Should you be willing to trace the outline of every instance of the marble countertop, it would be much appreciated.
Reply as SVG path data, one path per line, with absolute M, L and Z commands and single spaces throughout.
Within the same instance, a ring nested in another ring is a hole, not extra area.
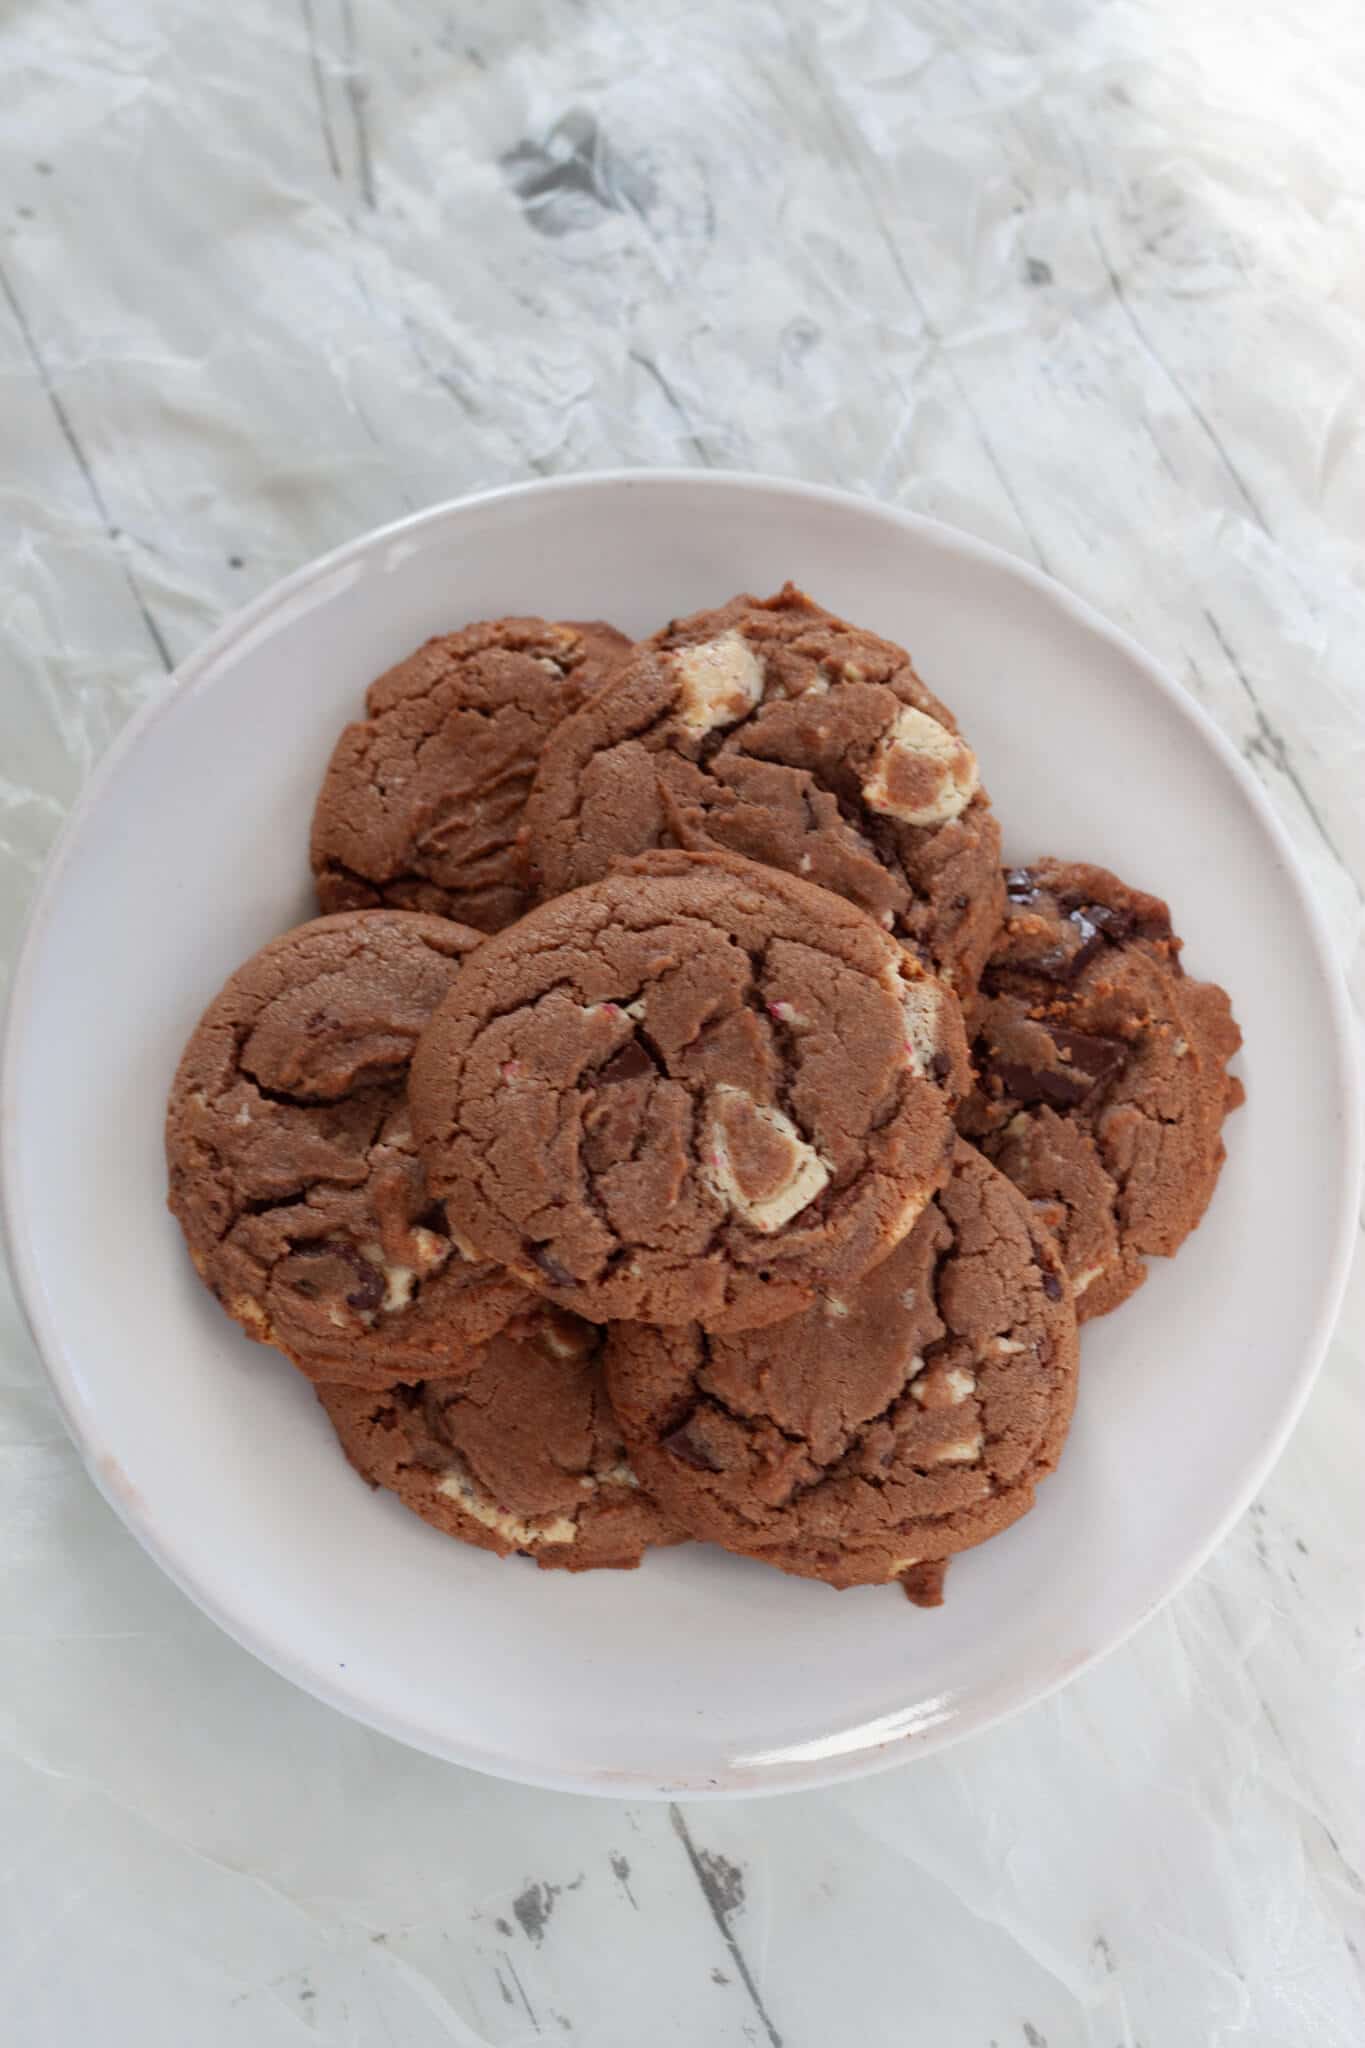
M 830 481 L 953 521 L 1040 564 L 1136 634 L 1209 709 L 1263 782 L 1315 885 L 1358 993 L 1365 856 L 1365 118 L 1365 21 L 1356 0 L 1249 10 L 1237 0 L 450 0 L 13 0 L 0 21 L 0 951 L 10 960 L 32 883 L 72 796 L 117 729 L 231 608 L 329 546 L 411 509 L 490 483 L 619 463 L 743 466 Z M 1362 1616 L 1365 1260 L 1311 1406 L 1260 1499 L 1195 1581 L 1130 1643 L 1056 1698 L 957 1749 L 863 1784 L 768 1802 L 686 1809 L 586 1801 L 494 1783 L 405 1751 L 301 1696 L 217 1633 L 134 1546 L 83 1476 L 4 1282 L 0 1290 L 0 2034 L 8 2048 L 437 2048 L 702 2046 L 712 2048 L 1357 2048 L 1365 2038 Z

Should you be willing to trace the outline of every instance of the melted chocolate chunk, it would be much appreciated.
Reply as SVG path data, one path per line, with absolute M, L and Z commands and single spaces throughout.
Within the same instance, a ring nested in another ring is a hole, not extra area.
M 1169 921 L 1156 918 L 1138 919 L 1132 911 L 1074 897 L 1055 899 L 1077 936 L 1078 944 L 1061 943 L 1034 957 L 1011 959 L 999 964 L 1014 972 L 1031 973 L 1058 983 L 1072 982 L 1107 942 L 1119 945 L 1136 935 L 1152 941 L 1170 937 Z M 1005 872 L 1006 896 L 1011 907 L 1020 911 L 1036 903 L 1041 893 L 1034 871 L 1023 867 Z
M 632 1038 L 597 1072 L 598 1085 L 625 1083 L 656 1071 L 654 1064 L 646 1050 L 637 1039 Z
M 385 1283 L 383 1274 L 360 1254 L 353 1245 L 337 1240 L 328 1239 L 293 1246 L 292 1257 L 309 1259 L 333 1259 L 350 1270 L 358 1284 L 345 1295 L 345 1304 L 360 1313 L 369 1313 L 378 1309 L 384 1299 Z M 316 1298 L 316 1291 L 304 1285 L 300 1289 L 310 1298 Z
M 345 1297 L 347 1305 L 361 1313 L 372 1313 L 381 1306 L 385 1295 L 385 1280 L 382 1272 L 351 1247 L 337 1252 L 356 1277 L 357 1284 Z
M 1007 1093 L 1021 1104 L 1045 1103 L 1057 1109 L 1073 1108 L 1118 1075 L 1126 1064 L 1129 1052 L 1122 1042 L 1037 1019 L 1057 1048 L 1060 1058 L 1057 1066 L 1037 1067 L 1021 1062 L 993 1057 L 989 1044 L 979 1044 L 978 1057 Z
M 1132 935 L 1135 920 L 1130 912 L 1101 904 L 1088 902 L 1083 904 L 1067 904 L 1068 915 L 1074 920 L 1081 916 L 1113 943 L 1121 943 Z
M 574 1285 L 574 1277 L 550 1251 L 545 1245 L 528 1244 L 527 1248 L 529 1255 L 535 1264 L 553 1286 L 562 1287 Z
M 1090 1093 L 1091 1082 L 1065 1069 L 1035 1069 L 1018 1062 L 995 1061 L 989 1069 L 1005 1091 L 1020 1104 L 1027 1105 L 1041 1102 L 1058 1109 L 1074 1108 Z
M 1046 1028 L 1061 1052 L 1069 1057 L 1072 1069 L 1086 1078 L 1091 1087 L 1107 1083 L 1123 1070 L 1128 1060 L 1128 1048 L 1119 1040 L 1099 1036 L 1065 1026 L 1049 1024 Z
M 1169 913 L 1163 909 L 1152 915 L 1140 916 L 1131 910 L 1117 908 L 1072 897 L 1060 898 L 1063 907 L 1069 916 L 1081 915 L 1100 928 L 1108 939 L 1117 944 L 1135 936 L 1148 942 L 1159 943 L 1173 937 Z
M 1062 982 L 1073 981 L 1105 944 L 1104 935 L 1085 910 L 1078 909 L 1068 913 L 1068 920 L 1078 933 L 1079 943 L 1073 948 L 1059 946 L 1026 963 L 1026 969 L 1047 979 Z
M 706 1450 L 690 1433 L 692 1419 L 690 1415 L 686 1421 L 668 1435 L 661 1439 L 661 1446 L 673 1457 L 698 1471 L 716 1472 L 721 1469 Z
M 361 1275 L 358 1286 L 346 1295 L 346 1304 L 360 1313 L 369 1313 L 378 1309 L 383 1302 L 385 1291 L 384 1279 L 377 1269 L 363 1261 L 357 1261 L 356 1269 Z

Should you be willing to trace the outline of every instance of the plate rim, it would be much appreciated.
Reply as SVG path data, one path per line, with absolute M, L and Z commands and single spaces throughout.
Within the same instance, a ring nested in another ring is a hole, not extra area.
M 132 1536 L 199 1611 L 276 1674 L 345 1716 L 426 1754 L 511 1782 L 605 1797 L 704 1800 L 768 1796 L 851 1781 L 948 1747 L 1044 1701 L 1122 1646 L 1195 1576 L 1239 1521 L 1281 1456 L 1308 1400 L 1338 1320 L 1351 1266 L 1362 1179 L 1362 1080 L 1350 997 L 1321 906 L 1266 792 L 1205 708 L 1128 633 L 1039 567 L 955 525 L 852 490 L 764 472 L 674 467 L 593 470 L 491 487 L 434 504 L 358 535 L 288 574 L 230 615 L 171 672 L 166 689 L 132 715 L 88 776 L 49 852 L 21 930 L 0 1040 L 0 1220 L 18 1303 L 72 1441 L 91 1480 Z M 1142 1611 L 1094 1649 L 1015 1698 L 1000 1699 L 996 1687 L 949 1717 L 825 1759 L 787 1764 L 755 1780 L 743 1766 L 721 1763 L 721 1775 L 661 1780 L 633 1771 L 550 1769 L 482 1750 L 367 1703 L 200 1585 L 141 1499 L 122 1486 L 57 1334 L 48 1325 L 23 1215 L 13 1107 L 31 1010 L 30 987 L 71 857 L 125 760 L 157 722 L 197 689 L 224 655 L 312 586 L 412 535 L 516 498 L 575 495 L 624 486 L 772 493 L 875 519 L 1030 587 L 1136 665 L 1230 772 L 1279 859 L 1301 915 L 1326 995 L 1325 1011 L 1343 1118 L 1336 1225 L 1324 1287 L 1285 1389 L 1280 1419 L 1208 1537 Z

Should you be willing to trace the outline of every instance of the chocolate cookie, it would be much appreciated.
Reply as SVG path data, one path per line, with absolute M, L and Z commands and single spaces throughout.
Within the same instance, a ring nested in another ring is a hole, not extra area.
M 947 1171 L 952 1142 L 951 1109 L 965 1072 L 961 1017 L 954 997 L 859 911 L 806 883 L 728 856 L 654 853 L 619 875 L 546 904 L 480 948 L 430 1022 L 413 1063 L 410 1100 L 432 1187 L 463 1237 L 535 1288 L 596 1321 L 627 1317 L 735 1330 L 777 1321 L 807 1305 L 822 1286 L 852 1283 L 900 1240 Z
M 537 1309 L 489 1341 L 463 1375 L 378 1392 L 324 1385 L 317 1390 L 350 1463 L 372 1486 L 392 1489 L 409 1509 L 453 1537 L 504 1556 L 518 1551 L 546 1569 L 634 1568 L 647 1548 L 686 1540 L 642 1489 L 628 1462 L 600 1369 L 601 1332 L 554 1309 Z
M 920 681 L 903 649 L 837 619 L 790 585 L 766 602 L 742 595 L 718 610 L 676 621 L 638 649 L 607 688 L 560 726 L 545 747 L 524 822 L 528 866 L 546 898 L 602 877 L 622 857 L 656 846 L 728 850 L 818 883 L 868 912 L 965 996 L 973 988 L 1001 915 L 999 830 L 980 785 L 975 758 L 958 734 L 954 718 Z
M 333 912 L 382 904 L 457 918 L 485 932 L 513 922 L 528 904 L 515 846 L 524 804 L 546 736 L 599 686 L 631 644 L 611 626 L 511 618 L 476 625 L 432 640 L 370 685 L 364 721 L 347 725 L 336 745 L 316 803 L 310 853 L 322 910 Z
M 453 922 L 400 912 L 368 911 L 316 920 L 273 941 L 236 972 L 210 1006 L 187 1046 L 172 1088 L 166 1125 L 171 1204 L 204 1282 L 251 1337 L 278 1346 L 310 1377 L 373 1387 L 431 1372 L 455 1373 L 465 1355 L 528 1304 L 529 1296 L 507 1273 L 461 1248 L 429 1190 L 414 1146 L 405 1093 L 406 1071 L 418 1034 L 438 1001 L 454 984 L 480 935 Z
M 1006 875 L 1010 910 L 984 973 L 970 1022 L 979 1084 L 960 1113 L 959 1124 L 1036 1205 L 1062 1246 L 1082 1319 L 1106 1313 L 1145 1279 L 1147 1255 L 1173 1255 L 1206 1210 L 1224 1157 L 1222 1120 L 1243 1098 L 1243 1087 L 1226 1070 L 1241 1041 L 1225 991 L 1184 977 L 1167 905 L 1094 866 L 1046 860 Z
M 891 1255 L 864 1279 L 782 1326 L 734 1339 L 700 1330 L 619 1325 L 608 1332 L 607 1379 L 635 1469 L 667 1513 L 694 1534 L 801 1575 L 844 1587 L 900 1580 L 919 1604 L 934 1604 L 941 1593 L 943 1560 L 998 1533 L 1031 1507 L 1037 1481 L 1057 1464 L 1072 1410 L 1078 1350 L 1072 1297 L 1056 1246 L 1024 1198 L 970 1146 L 958 1144 L 949 1179 Z

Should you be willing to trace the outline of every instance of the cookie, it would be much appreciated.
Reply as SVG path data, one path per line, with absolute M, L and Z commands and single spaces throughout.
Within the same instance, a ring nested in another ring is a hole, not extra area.
M 823 1286 L 850 1283 L 893 1248 L 945 1175 L 953 1141 L 951 1110 L 966 1073 L 961 1015 L 953 995 L 858 910 L 804 882 L 729 856 L 654 853 L 626 872 L 551 901 L 481 947 L 430 1021 L 412 1065 L 410 1101 L 431 1184 L 463 1238 L 537 1290 L 597 1322 L 621 1317 L 737 1330 L 777 1321 L 806 1307 Z
M 479 934 L 449 921 L 380 909 L 320 919 L 271 942 L 235 973 L 208 1009 L 185 1050 L 171 1093 L 166 1131 L 171 1203 L 199 1272 L 228 1312 L 251 1337 L 276 1346 L 312 1378 L 375 1387 L 438 1370 L 447 1373 L 531 1299 L 507 1273 L 461 1248 L 428 1188 L 414 1143 L 405 1093 L 407 1067 L 419 1032 L 479 941 Z
M 524 1553 L 546 1569 L 635 1568 L 647 1548 L 686 1540 L 639 1485 L 625 1455 L 598 1358 L 602 1333 L 556 1310 L 539 1308 L 490 1340 L 464 1374 L 378 1391 L 322 1385 L 317 1391 L 351 1464 L 371 1485 L 395 1491 L 406 1507 L 449 1535 L 501 1555 Z
M 765 602 L 743 595 L 720 609 L 675 622 L 639 648 L 606 688 L 557 729 L 545 748 L 524 819 L 527 864 L 545 898 L 601 878 L 622 857 L 657 846 L 727 850 L 820 884 L 866 911 L 964 995 L 973 988 L 1004 909 L 998 873 L 1000 833 L 954 718 L 921 682 L 903 649 L 841 621 L 790 585 Z
M 955 1150 L 950 1177 L 891 1255 L 860 1282 L 783 1325 L 736 1339 L 699 1330 L 620 1325 L 608 1333 L 607 1378 L 635 1470 L 666 1512 L 690 1532 L 786 1570 L 843 1588 L 899 1580 L 919 1605 L 941 1599 L 943 1560 L 1007 1528 L 1032 1505 L 1037 1482 L 1058 1462 L 1073 1406 L 1078 1349 L 1072 1295 L 1054 1242 L 1019 1191 L 965 1142 Z
M 326 913 L 382 905 L 449 916 L 488 933 L 513 922 L 528 904 L 516 844 L 524 804 L 546 737 L 598 687 L 631 645 L 622 634 L 602 623 L 550 623 L 533 617 L 481 623 L 431 641 L 369 686 L 365 720 L 346 726 L 336 745 L 319 794 L 312 826 L 311 857 L 321 909 Z
M 1061 1244 L 1083 1320 L 1110 1311 L 1141 1285 L 1150 1255 L 1172 1255 L 1203 1217 L 1225 1156 L 1223 1118 L 1244 1099 L 1242 1086 L 1226 1069 L 1242 1040 L 1223 989 L 1184 977 L 1167 905 L 1092 865 L 1045 860 L 1006 875 L 1010 910 L 987 965 L 970 1021 L 979 1083 L 959 1115 L 960 1126 L 1033 1201 Z

